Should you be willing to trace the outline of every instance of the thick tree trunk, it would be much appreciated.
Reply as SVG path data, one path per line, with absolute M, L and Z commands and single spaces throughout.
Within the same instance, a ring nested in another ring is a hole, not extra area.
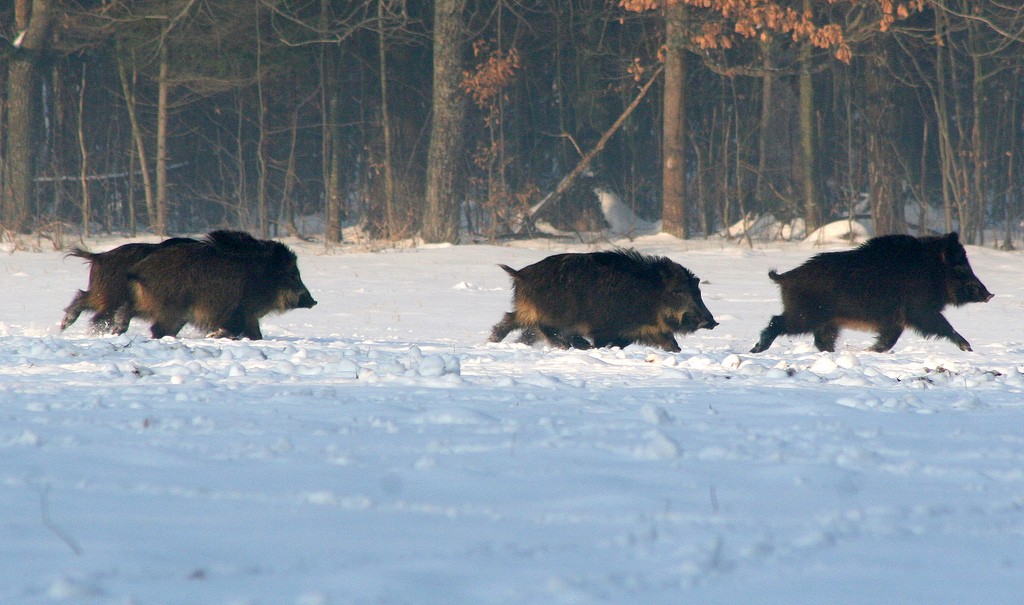
M 771 136 L 770 132 L 771 118 L 774 103 L 773 92 L 774 78 L 772 74 L 773 67 L 772 46 L 769 41 L 761 45 L 762 55 L 762 66 L 765 72 L 762 77 L 761 112 L 758 136 L 758 163 L 755 188 L 756 202 L 760 208 L 766 208 L 769 196 L 767 181 L 768 159 L 768 140 Z
M 270 227 L 267 191 L 269 176 L 267 113 L 267 103 L 265 98 L 263 81 L 262 46 L 261 34 L 257 24 L 256 31 L 256 81 L 257 103 L 257 123 L 258 131 L 256 144 L 257 176 L 257 222 L 261 239 L 270 237 Z
M 23 32 L 20 46 L 8 59 L 7 120 L 6 163 L 5 188 L 0 216 L 4 229 L 21 233 L 27 229 L 33 195 L 33 181 L 35 174 L 35 142 L 31 132 L 38 103 L 35 103 L 37 66 L 46 47 L 50 29 L 55 17 L 50 0 L 25 0 L 17 0 L 15 7 L 16 25 L 19 32 Z
M 800 122 L 802 191 L 805 226 L 808 234 L 820 227 L 821 217 L 817 188 L 816 149 L 816 138 L 814 114 L 815 110 L 814 90 L 811 74 L 811 49 L 809 43 L 804 42 L 800 55 L 799 94 L 799 124 Z M 810 0 L 804 0 L 805 11 L 810 11 Z
M 403 230 L 398 223 L 396 207 L 395 178 L 393 160 L 394 155 L 393 150 L 391 114 L 389 103 L 389 92 L 387 74 L 387 53 L 386 38 L 384 28 L 384 0 L 378 0 L 377 7 L 377 13 L 379 25 L 378 32 L 378 61 L 379 73 L 381 124 L 383 143 L 383 174 L 385 217 L 385 223 L 382 230 L 388 239 L 396 239 Z
M 167 165 L 168 161 L 167 152 L 168 94 L 169 83 L 168 78 L 168 49 L 165 42 L 160 48 L 160 57 L 158 91 L 157 118 L 156 167 L 156 221 L 151 224 L 151 228 L 156 235 L 164 237 L 167 233 L 167 208 L 168 200 Z
M 685 239 L 687 234 L 686 164 L 685 83 L 686 78 L 685 51 L 683 47 L 683 22 L 686 8 L 678 3 L 665 8 L 666 34 L 666 46 L 663 115 L 662 170 L 663 190 L 662 231 Z
M 874 235 L 901 234 L 906 232 L 905 214 L 898 184 L 897 171 L 899 163 L 893 138 L 898 131 L 898 120 L 897 109 L 891 95 L 891 80 L 886 72 L 887 54 L 884 48 L 880 45 L 876 48 L 877 54 L 867 60 L 866 87 L 868 103 L 866 109 L 868 136 L 867 152 L 869 189 Z
M 461 68 L 461 52 L 464 35 L 462 15 L 466 0 L 436 0 L 434 7 L 433 72 L 433 115 L 428 155 L 426 182 L 426 199 L 422 235 L 427 242 L 457 242 L 459 234 L 459 221 L 458 162 L 463 135 L 464 99 L 460 88 Z
M 126 68 L 120 50 L 122 46 L 118 44 L 119 51 L 117 58 L 118 71 L 130 124 L 140 172 L 142 178 L 145 201 L 149 223 L 151 225 L 156 223 L 156 210 L 154 193 L 147 152 L 146 152 L 144 135 L 138 117 L 134 88 L 134 83 L 129 81 Z M 129 221 L 131 228 L 131 234 L 135 236 L 135 218 L 134 205 L 133 203 Z
M 982 245 L 986 244 L 984 232 L 987 212 L 986 196 L 985 151 L 982 141 L 983 119 L 982 115 L 986 103 L 984 89 L 985 76 L 981 58 L 978 54 L 971 54 L 972 75 L 972 104 L 973 118 L 971 128 L 971 158 L 973 165 L 970 202 L 971 229 L 967 230 L 964 235 L 966 243 Z M 967 26 L 971 36 L 975 35 L 976 24 L 972 23 Z
M 320 77 L 322 129 L 322 174 L 324 191 L 325 237 L 325 245 L 329 247 L 342 241 L 341 212 L 342 205 L 341 190 L 341 135 L 340 131 L 341 115 L 338 67 L 341 61 L 336 58 L 341 51 L 333 45 L 324 44 L 321 48 L 321 68 Z M 321 26 L 326 32 L 330 19 L 330 0 L 321 0 Z
M 89 155 L 87 141 L 85 135 L 85 104 L 87 77 L 87 69 L 83 64 L 78 107 L 77 134 L 80 156 L 79 176 L 82 200 L 82 235 L 87 238 L 92 234 L 90 229 L 92 214 L 88 175 L 89 171 Z

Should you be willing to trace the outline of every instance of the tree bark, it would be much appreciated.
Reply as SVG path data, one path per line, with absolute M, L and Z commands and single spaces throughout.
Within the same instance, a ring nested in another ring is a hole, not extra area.
M 809 234 L 820 226 L 821 218 L 817 188 L 816 149 L 816 139 L 814 115 L 815 109 L 814 89 L 811 74 L 811 50 L 810 43 L 804 42 L 801 47 L 800 56 L 799 95 L 799 114 L 801 149 L 802 192 L 806 232 Z M 811 0 L 804 0 L 804 9 L 807 13 L 811 10 Z
M 773 92 L 774 78 L 772 74 L 773 67 L 772 46 L 770 42 L 761 43 L 762 57 L 762 66 L 765 72 L 761 79 L 762 83 L 761 98 L 761 112 L 758 137 L 758 163 L 755 188 L 756 203 L 762 208 L 766 208 L 769 195 L 767 183 L 768 157 L 768 140 L 770 136 L 771 117 L 774 103 Z
M 899 163 L 893 138 L 898 130 L 898 111 L 891 93 L 892 83 L 887 73 L 888 55 L 883 42 L 876 46 L 876 54 L 867 60 L 866 87 L 868 101 L 866 109 L 868 173 L 869 189 L 874 235 L 901 234 L 906 232 L 905 212 L 899 190 L 896 172 Z
M 389 90 L 387 76 L 387 54 L 386 37 L 384 27 L 384 0 L 378 0 L 377 5 L 378 29 L 378 59 L 380 96 L 381 126 L 383 138 L 383 164 L 385 216 L 384 235 L 389 239 L 395 239 L 403 231 L 399 225 L 395 206 L 396 202 L 391 115 L 389 103 Z
M 27 230 L 33 196 L 33 182 L 35 174 L 35 146 L 32 131 L 38 104 L 35 100 L 37 87 L 36 82 L 39 62 L 48 45 L 48 39 L 56 14 L 49 0 L 25 0 L 17 0 L 15 7 L 16 29 L 23 33 L 20 46 L 9 56 L 7 100 L 6 147 L 7 153 L 5 187 L 0 215 L 4 229 L 21 233 Z
M 258 131 L 256 144 L 257 176 L 257 221 L 260 237 L 265 238 L 270 237 L 270 227 L 267 190 L 269 175 L 267 113 L 267 103 L 264 91 L 264 81 L 262 51 L 262 34 L 257 20 L 255 28 L 256 48 L 256 79 L 257 125 Z M 258 16 L 258 9 L 260 3 L 256 3 Z
M 341 51 L 333 45 L 325 44 L 321 46 L 320 85 L 321 90 L 322 142 L 322 174 L 324 191 L 325 237 L 325 246 L 329 247 L 342 241 L 341 157 L 342 152 L 340 127 L 341 119 L 341 104 L 338 87 L 338 66 L 340 62 L 336 57 Z M 326 31 L 329 24 L 330 0 L 321 0 L 320 27 Z
M 683 47 L 683 28 L 686 8 L 680 2 L 665 7 L 666 39 L 665 75 L 663 99 L 662 185 L 663 190 L 662 231 L 684 239 L 687 235 L 686 162 L 685 84 L 686 76 L 685 51 Z
M 970 229 L 964 227 L 964 238 L 967 243 L 985 245 L 985 219 L 987 214 L 985 189 L 986 181 L 984 166 L 986 162 L 985 150 L 982 141 L 983 112 L 985 107 L 984 81 L 985 77 L 981 56 L 976 51 L 971 53 L 972 80 L 971 85 L 971 96 L 973 117 L 971 127 L 970 155 L 973 165 L 971 177 L 971 193 L 969 203 Z M 968 22 L 968 37 L 973 39 L 976 35 L 977 24 L 973 22 Z M 972 43 L 970 48 L 978 48 L 978 44 Z
M 464 36 L 462 14 L 467 0 L 436 0 L 434 7 L 433 67 L 433 116 L 428 154 L 426 181 L 426 197 L 422 236 L 428 242 L 457 242 L 459 234 L 459 220 L 458 161 L 463 135 L 463 119 L 465 112 L 465 101 L 460 87 L 461 69 L 461 52 Z
M 156 210 L 154 193 L 144 136 L 138 117 L 136 100 L 134 90 L 133 83 L 129 81 L 121 52 L 122 46 L 118 43 L 117 61 L 119 76 L 124 96 L 135 148 L 139 164 L 139 170 L 142 178 L 147 215 L 151 225 L 156 223 Z M 131 228 L 131 234 L 135 236 L 135 213 L 133 204 L 129 221 Z
M 160 58 L 158 88 L 157 120 L 156 163 L 156 221 L 150 225 L 155 234 L 161 237 L 167 235 L 167 188 L 167 134 L 168 112 L 168 66 L 169 60 L 167 43 L 163 41 L 160 47 Z
M 77 131 L 80 156 L 80 168 L 79 173 L 82 201 L 82 235 L 87 238 L 90 236 L 90 227 L 92 210 L 88 176 L 89 170 L 89 155 L 84 126 L 85 116 L 85 104 L 87 77 L 87 68 L 83 64 L 82 71 L 81 84 L 79 92 Z

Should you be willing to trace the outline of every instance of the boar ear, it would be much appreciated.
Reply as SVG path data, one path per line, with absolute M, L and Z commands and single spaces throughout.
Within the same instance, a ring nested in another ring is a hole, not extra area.
M 959 237 L 958 232 L 954 231 L 947 234 L 946 238 L 952 242 L 955 243 L 959 243 Z
M 656 268 L 657 274 L 662 283 L 662 284 L 677 283 L 683 284 L 686 283 L 688 276 L 684 270 L 682 274 L 680 274 L 679 269 L 671 263 L 664 262 L 662 263 L 657 263 Z

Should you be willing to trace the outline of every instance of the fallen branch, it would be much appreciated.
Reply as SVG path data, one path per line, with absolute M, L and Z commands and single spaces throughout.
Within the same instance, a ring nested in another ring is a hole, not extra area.
M 561 180 L 555 189 L 550 192 L 530 209 L 516 233 L 521 234 L 525 231 L 531 229 L 539 214 L 547 207 L 560 198 L 573 184 L 576 180 L 590 165 L 595 157 L 603 150 L 607 143 L 637 107 L 664 69 L 663 63 L 653 73 L 630 104 L 599 140 L 593 148 L 583 156 L 575 168 Z

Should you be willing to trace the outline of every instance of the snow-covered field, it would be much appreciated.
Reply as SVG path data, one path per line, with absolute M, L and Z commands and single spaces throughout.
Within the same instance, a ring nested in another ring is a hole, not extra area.
M 556 252 L 593 249 L 549 241 L 324 254 L 318 245 L 291 242 L 318 307 L 265 318 L 261 342 L 204 339 L 186 329 L 182 339 L 150 340 L 144 321 L 120 337 L 90 335 L 85 316 L 63 335 L 56 330 L 64 307 L 88 279 L 85 264 L 56 252 L 4 254 L 0 265 L 0 603 L 195 604 L 832 604 L 997 604 L 1021 602 L 1024 588 L 1024 255 L 970 247 L 972 267 L 996 298 L 945 313 L 976 352 L 906 333 L 889 354 L 865 353 L 874 336 L 846 331 L 835 354 L 816 352 L 809 337 L 782 337 L 763 355 L 746 353 L 780 303 L 767 269 L 789 269 L 822 249 L 801 245 L 688 242 L 652 235 L 633 242 L 640 251 L 669 256 L 700 275 L 705 301 L 721 326 L 681 338 L 681 354 L 641 347 L 576 352 L 486 341 L 490 328 L 511 305 L 510 281 L 496 263 L 520 267 Z M 95 251 L 122 241 L 92 241 Z

